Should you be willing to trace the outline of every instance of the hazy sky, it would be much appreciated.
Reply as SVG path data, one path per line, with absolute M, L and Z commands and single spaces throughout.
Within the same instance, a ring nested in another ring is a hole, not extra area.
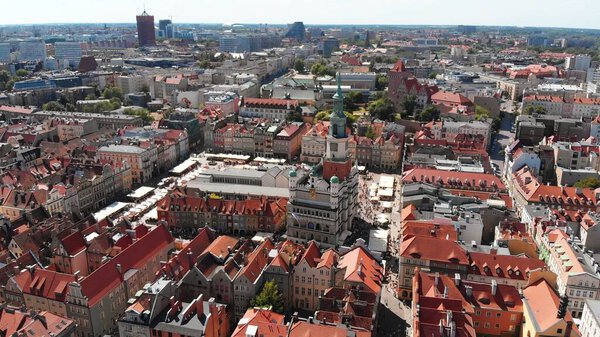
M 600 28 L 600 0 L 390 0 L 123 0 L 0 0 L 5 13 L 1 15 L 0 24 L 60 23 L 79 22 L 115 23 L 134 22 L 136 14 L 141 13 L 145 4 L 147 12 L 155 16 L 155 20 L 172 16 L 175 22 L 198 23 L 286 23 L 294 21 L 303 21 L 307 24 L 429 24 L 452 25 L 458 24 Z

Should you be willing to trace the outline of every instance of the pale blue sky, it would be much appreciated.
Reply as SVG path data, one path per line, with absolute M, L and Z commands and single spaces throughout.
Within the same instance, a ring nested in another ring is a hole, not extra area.
M 288 23 L 294 21 L 303 21 L 307 24 L 397 24 L 401 25 L 426 24 L 454 25 L 459 24 L 563 27 L 586 28 L 600 28 L 600 0 L 395 0 L 128 0 L 1 0 L 3 11 L 0 24 L 62 23 L 75 22 L 134 22 L 136 14 L 142 12 L 144 5 L 149 13 L 155 16 L 156 20 L 172 16 L 175 22 L 204 23 Z

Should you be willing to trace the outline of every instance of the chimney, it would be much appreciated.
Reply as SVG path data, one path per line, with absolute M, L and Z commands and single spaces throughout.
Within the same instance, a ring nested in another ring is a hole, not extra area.
M 188 248 L 187 253 L 188 260 L 190 268 L 192 267 L 194 263 L 193 262 L 193 258 L 192 254 L 193 256 L 191 249 Z
M 448 298 L 448 287 L 446 286 L 444 286 L 444 289 L 443 298 Z
M 434 283 L 436 287 L 439 283 L 439 272 L 436 272 L 435 275 L 435 279 Z
M 453 319 L 453 315 L 451 310 L 447 310 L 446 313 L 446 322 L 447 326 L 451 326 L 450 325 Z
M 439 321 L 439 333 L 440 337 L 443 337 L 444 335 L 444 328 L 443 321 L 441 318 Z
M 454 321 L 453 320 L 450 324 L 450 337 L 456 337 L 456 325 Z
M 204 304 L 203 295 L 204 294 L 200 294 L 196 299 L 196 312 L 199 319 L 204 313 L 204 307 L 203 302 Z
M 116 266 L 116 268 L 120 275 L 121 273 L 122 275 L 122 268 L 121 264 L 117 263 Z
M 472 295 L 472 287 L 468 285 L 466 285 L 465 288 L 465 292 L 467 297 L 471 297 Z
M 454 276 L 455 284 L 457 287 L 460 286 L 461 281 L 461 277 L 459 273 L 455 273 L 455 278 Z
M 170 302 L 170 307 L 173 308 L 176 302 L 175 297 L 173 296 L 171 296 L 169 300 Z
M 492 280 L 491 286 L 491 290 L 492 296 L 495 296 L 497 291 L 497 284 L 496 280 Z
M 15 264 L 13 267 L 13 274 L 15 275 L 19 275 L 21 271 L 18 265 Z

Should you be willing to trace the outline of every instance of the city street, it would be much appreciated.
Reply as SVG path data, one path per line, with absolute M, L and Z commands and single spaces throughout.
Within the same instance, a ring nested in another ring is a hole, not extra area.
M 513 117 L 514 115 L 507 113 L 505 113 L 501 123 L 500 129 L 495 138 L 490 151 L 490 158 L 491 162 L 497 164 L 501 172 L 502 172 L 504 161 L 504 151 L 507 145 L 510 145 L 514 138 L 514 133 L 511 132 L 511 129 L 514 123 Z

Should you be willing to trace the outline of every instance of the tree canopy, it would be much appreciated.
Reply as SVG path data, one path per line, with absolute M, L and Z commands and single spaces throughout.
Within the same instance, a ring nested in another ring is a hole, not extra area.
M 413 116 L 417 107 L 417 100 L 416 96 L 412 95 L 406 95 L 403 100 L 401 104 L 402 104 L 403 112 L 402 117 L 404 117 Z
M 47 103 L 46 103 L 42 106 L 43 110 L 50 111 L 65 111 L 65 106 L 60 103 L 56 101 L 51 101 Z
M 318 62 L 314 64 L 313 64 L 310 70 L 310 71 L 313 75 L 320 76 L 330 75 L 331 76 L 335 76 L 335 69 L 331 67 L 329 67 L 325 64 L 322 62 Z
M 526 115 L 531 115 L 535 113 L 536 114 L 541 115 L 545 115 L 547 112 L 546 108 L 542 106 L 536 106 L 536 107 L 529 105 L 531 106 L 529 106 L 523 110 L 523 114 Z
M 106 99 L 117 98 L 121 101 L 123 100 L 123 93 L 121 89 L 117 87 L 108 87 L 104 89 L 102 96 Z
M 305 63 L 303 59 L 298 59 L 295 61 L 294 68 L 297 72 L 302 74 L 306 72 L 305 65 Z
M 490 118 L 490 113 L 487 109 L 482 106 L 478 105 L 476 105 L 475 112 L 475 119 L 479 121 L 485 120 L 489 118 Z
M 368 107 L 369 112 L 371 116 L 374 116 L 382 120 L 389 121 L 394 120 L 395 108 L 392 101 L 386 95 L 382 95 L 382 96 L 371 103 Z
M 580 180 L 575 183 L 574 186 L 580 188 L 590 188 L 595 189 L 600 187 L 600 179 L 596 177 L 589 177 Z
M 421 110 L 421 111 L 416 113 L 415 115 L 415 119 L 421 122 L 429 122 L 439 118 L 440 113 L 438 109 L 434 106 L 433 105 L 429 105 Z
M 125 108 L 123 112 L 127 115 L 130 115 L 142 117 L 145 123 L 150 123 L 154 120 L 152 116 L 151 117 L 148 111 L 149 110 L 143 109 Z
M 273 311 L 279 313 L 283 313 L 284 309 L 283 300 L 282 294 L 280 292 L 275 281 L 271 280 L 264 283 L 263 287 L 260 293 L 253 298 L 250 303 L 252 307 L 271 307 Z

